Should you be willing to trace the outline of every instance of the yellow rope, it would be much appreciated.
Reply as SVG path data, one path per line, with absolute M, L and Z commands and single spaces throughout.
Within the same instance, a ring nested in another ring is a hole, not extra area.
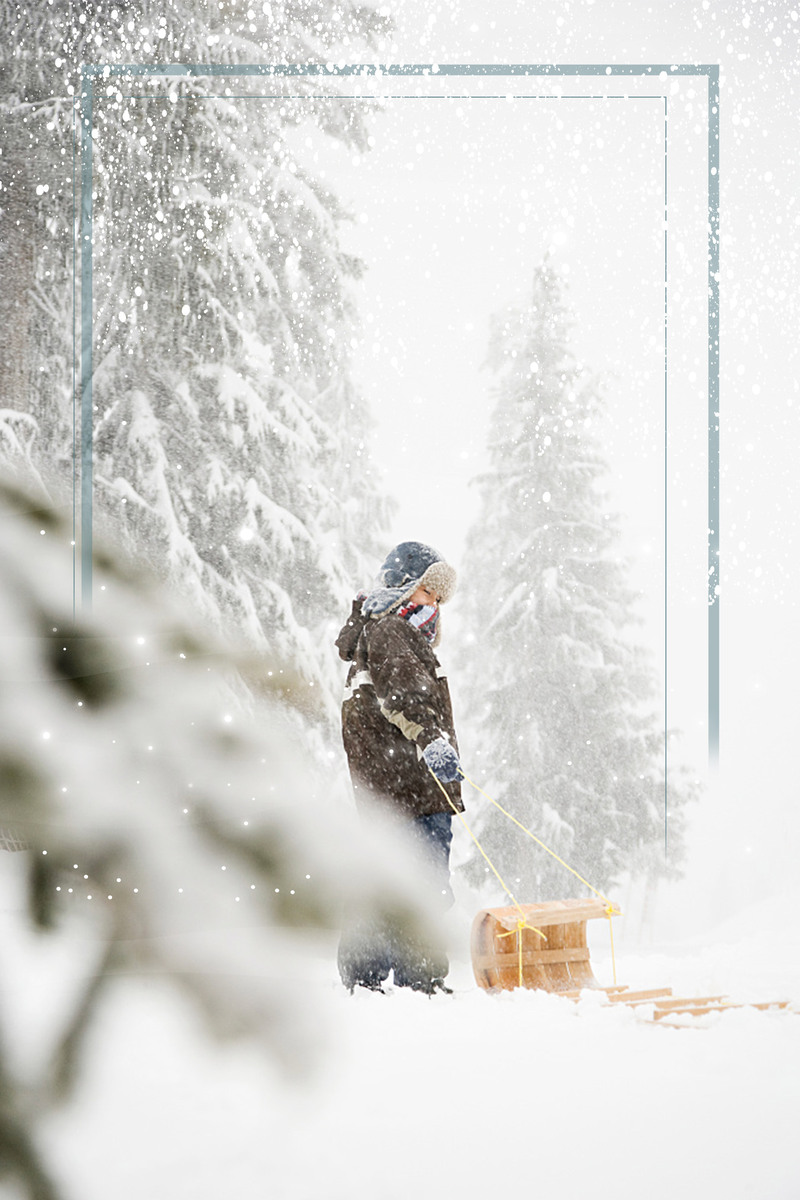
M 622 914 L 612 901 L 592 885 L 499 803 L 491 797 L 478 785 L 462 772 L 462 778 L 468 783 L 543 849 L 563 866 L 591 891 L 606 903 L 605 914 L 608 920 L 610 939 L 613 982 L 617 986 L 617 980 L 612 918 Z M 526 928 L 531 929 L 546 941 L 546 936 L 538 929 L 528 923 L 523 909 L 500 875 L 497 869 L 440 781 L 433 771 L 427 768 L 458 818 L 518 912 L 518 922 L 516 928 L 499 936 L 504 937 L 516 933 L 519 957 L 519 986 L 523 987 L 522 930 Z
M 616 913 L 616 908 L 610 900 L 570 866 L 499 803 L 491 797 L 478 785 L 464 774 L 464 780 L 479 792 L 542 848 L 583 883 L 587 887 L 604 901 L 610 908 L 612 913 Z
M 612 918 L 621 914 L 612 901 L 592 885 L 509 812 L 498 802 L 491 797 L 478 785 L 462 772 L 463 779 L 468 783 L 549 854 L 606 903 L 605 914 L 608 920 L 610 939 L 613 982 L 617 986 L 617 980 Z
M 606 909 L 606 916 L 608 920 L 608 924 L 610 939 L 613 984 L 617 987 L 617 980 L 614 943 L 613 928 L 613 923 L 612 919 L 614 915 L 619 915 L 613 911 L 609 911 L 610 905 Z
M 434 773 L 430 771 L 432 776 L 458 818 L 488 865 L 495 875 L 503 889 L 518 912 L 517 924 L 514 929 L 498 936 L 505 937 L 517 934 L 518 956 L 518 971 L 519 987 L 524 987 L 522 948 L 522 929 L 530 929 L 547 942 L 547 937 L 542 931 L 528 923 L 523 909 L 503 880 L 494 864 L 486 853 L 461 812 L 454 803 L 441 782 Z
M 524 929 L 530 929 L 546 941 L 547 937 L 541 930 L 529 924 L 521 914 L 518 918 L 515 928 L 504 933 L 497 935 L 501 938 L 517 935 L 518 963 L 518 985 L 521 989 L 524 985 L 523 960 L 523 950 L 522 933 Z
M 501 886 L 510 899 L 513 905 L 524 920 L 524 911 L 500 875 L 497 869 L 481 845 L 479 841 L 467 823 L 462 813 L 457 807 L 436 775 L 428 768 L 432 776 L 456 815 L 459 819 L 479 851 L 498 880 Z

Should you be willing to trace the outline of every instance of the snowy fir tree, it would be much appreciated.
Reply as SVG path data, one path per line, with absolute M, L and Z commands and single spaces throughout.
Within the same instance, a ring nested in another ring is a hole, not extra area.
M 635 596 L 625 582 L 625 565 L 616 550 L 617 530 L 599 489 L 606 471 L 596 438 L 601 399 L 596 386 L 574 360 L 568 347 L 568 320 L 557 275 L 547 263 L 536 271 L 528 303 L 494 320 L 488 364 L 497 378 L 489 438 L 489 468 L 478 480 L 482 507 L 469 535 L 462 574 L 467 643 L 463 657 L 463 701 L 471 726 L 462 739 L 475 763 L 476 782 L 596 888 L 605 889 L 625 873 L 665 874 L 665 804 L 669 814 L 669 862 L 673 867 L 680 857 L 681 808 L 692 788 L 671 772 L 665 786 L 664 733 L 656 712 L 657 684 L 645 652 L 632 641 Z M 531 902 L 585 894 L 584 886 L 489 803 L 480 811 L 482 845 L 517 898 Z M 488 868 L 477 853 L 466 869 L 474 882 L 485 878 Z
M 340 619 L 352 584 L 353 556 L 373 557 L 362 530 L 380 526 L 383 509 L 363 449 L 365 406 L 349 379 L 349 354 L 356 321 L 349 291 L 362 266 L 340 250 L 339 231 L 347 215 L 335 196 L 296 162 L 291 138 L 333 138 L 362 152 L 367 147 L 366 105 L 340 98 L 319 78 L 234 79 L 200 75 L 97 78 L 93 113 L 94 497 L 98 510 L 112 514 L 118 530 L 199 607 L 297 668 L 325 700 L 319 711 L 333 716 L 339 680 L 323 632 Z M 378 45 L 388 22 L 370 7 L 330 0 L 257 6 L 189 0 L 90 5 L 59 0 L 24 5 L 2 0 L 0 27 L 5 62 L 2 107 L 10 151 L 3 156 L 1 235 L 14 278 L 2 312 L 12 331 L 3 359 L 4 442 L 33 460 L 71 471 L 75 447 L 72 365 L 74 324 L 73 95 L 79 88 L 78 62 L 235 64 L 325 61 Z M 19 412 L 36 419 L 37 437 L 19 420 Z

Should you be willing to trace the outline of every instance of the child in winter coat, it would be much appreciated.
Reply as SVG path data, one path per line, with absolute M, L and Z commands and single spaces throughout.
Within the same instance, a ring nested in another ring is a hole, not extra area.
M 454 594 L 456 573 L 433 548 L 418 542 L 403 542 L 389 552 L 372 591 L 358 596 L 336 642 L 341 657 L 350 663 L 342 710 L 343 740 L 358 806 L 383 802 L 408 821 L 408 829 L 436 876 L 443 909 L 453 902 L 448 878 L 452 814 L 463 810 L 459 781 L 461 774 L 448 685 L 434 651 L 440 637 L 439 607 Z M 339 969 L 344 984 L 352 990 L 357 984 L 377 991 L 393 969 L 395 984 L 430 993 L 443 989 L 449 963 L 441 949 L 412 942 L 403 932 L 363 923 L 345 930 L 339 948 Z

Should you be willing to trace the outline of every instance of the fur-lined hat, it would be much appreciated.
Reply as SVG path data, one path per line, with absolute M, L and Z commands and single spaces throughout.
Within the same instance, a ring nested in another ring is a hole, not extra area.
M 413 541 L 399 544 L 390 551 L 383 564 L 373 587 L 363 602 L 362 609 L 364 615 L 379 618 L 395 610 L 421 586 L 428 586 L 439 595 L 443 604 L 454 595 L 456 584 L 456 572 L 436 550 L 422 543 Z

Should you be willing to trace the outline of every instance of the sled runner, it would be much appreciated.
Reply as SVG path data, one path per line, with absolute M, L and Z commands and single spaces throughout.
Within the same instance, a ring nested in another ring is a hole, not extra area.
M 791 1007 L 788 1000 L 740 1002 L 723 995 L 688 997 L 674 997 L 671 988 L 657 988 L 638 991 L 630 990 L 624 985 L 612 988 L 601 988 L 608 1005 L 622 1004 L 630 1008 L 645 1009 L 651 1005 L 651 1011 L 645 1013 L 655 1021 L 669 1021 L 670 1017 L 701 1016 L 714 1012 L 721 1012 L 733 1009 L 752 1008 L 762 1011 L 773 1009 L 783 1010 Z M 566 998 L 576 1001 L 580 999 L 580 991 L 563 993 Z

